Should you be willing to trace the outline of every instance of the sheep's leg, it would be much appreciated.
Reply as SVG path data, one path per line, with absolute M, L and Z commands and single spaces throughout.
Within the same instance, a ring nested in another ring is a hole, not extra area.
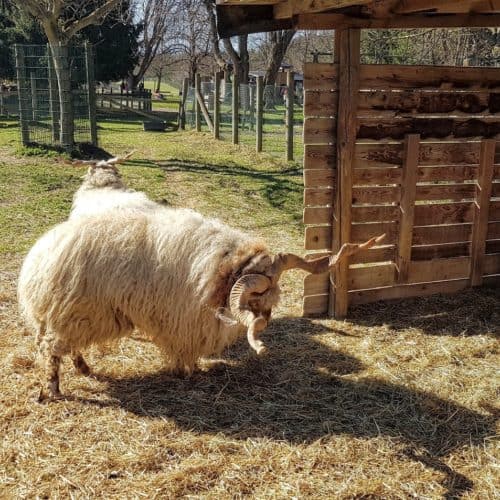
M 56 338 L 54 334 L 48 332 L 41 340 L 40 348 L 43 364 L 45 383 L 48 390 L 48 397 L 51 399 L 57 399 L 62 397 L 60 390 L 60 365 L 62 356 L 68 352 L 60 340 Z M 47 398 L 44 388 L 42 386 L 39 397 L 39 401 L 42 401 Z
M 83 357 L 81 353 L 78 351 L 74 351 L 76 352 L 72 352 L 71 357 L 75 368 L 78 373 L 86 376 L 90 375 L 90 369 Z

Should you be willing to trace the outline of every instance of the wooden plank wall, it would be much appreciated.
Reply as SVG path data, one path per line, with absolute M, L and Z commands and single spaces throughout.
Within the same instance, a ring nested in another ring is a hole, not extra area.
M 357 102 L 357 133 L 353 164 L 351 241 L 359 242 L 384 232 L 388 235 L 383 245 L 361 253 L 352 258 L 348 271 L 348 304 L 367 303 L 383 299 L 455 292 L 470 286 L 500 281 L 500 144 L 500 69 L 403 66 L 383 66 L 361 65 L 359 71 L 359 90 Z M 305 69 L 304 178 L 304 206 L 305 248 L 308 254 L 321 255 L 331 252 L 338 176 L 337 166 L 338 64 L 307 64 Z M 304 315 L 327 314 L 333 278 L 326 274 L 306 277 L 304 283 Z

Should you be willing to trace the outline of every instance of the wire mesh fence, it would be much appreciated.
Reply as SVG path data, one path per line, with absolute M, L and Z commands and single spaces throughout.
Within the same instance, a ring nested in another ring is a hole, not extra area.
M 91 89 L 93 93 L 92 68 L 88 68 L 92 63 L 90 46 L 53 47 L 52 49 L 47 45 L 16 45 L 16 65 L 19 102 L 19 111 L 22 140 L 24 144 L 40 144 L 54 146 L 65 146 L 69 143 L 86 143 L 95 142 L 92 131 L 92 106 Z
M 260 105 L 262 112 L 262 151 L 283 157 L 288 155 L 287 133 L 288 129 L 286 117 L 287 109 L 287 86 L 271 85 L 263 88 Z M 226 141 L 234 141 L 234 134 L 233 125 L 235 114 L 233 110 L 233 86 L 231 82 L 221 82 L 218 107 L 216 106 L 216 90 L 214 80 L 205 80 L 200 82 L 200 93 L 212 124 L 217 122 L 215 113 L 218 108 L 219 138 Z M 259 95 L 256 83 L 238 85 L 237 112 L 238 121 L 237 138 L 237 143 L 256 147 L 259 130 L 258 124 L 259 116 L 259 104 L 257 100 Z M 296 88 L 294 93 L 293 122 L 291 134 L 293 138 L 293 159 L 301 162 L 303 149 L 302 132 L 303 119 L 302 106 L 302 90 Z M 186 128 L 195 129 L 197 123 L 196 90 L 194 86 L 189 86 L 186 95 L 185 104 Z M 208 132 L 213 131 L 204 116 L 200 113 L 200 130 Z

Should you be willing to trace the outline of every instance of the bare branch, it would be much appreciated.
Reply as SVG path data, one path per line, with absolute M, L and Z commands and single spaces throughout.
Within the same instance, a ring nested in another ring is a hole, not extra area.
M 121 0 L 108 0 L 106 3 L 96 9 L 91 13 L 85 17 L 78 19 L 63 29 L 65 35 L 68 39 L 72 38 L 75 34 L 83 29 L 88 26 L 93 24 L 97 24 L 103 19 L 115 8 L 116 8 Z

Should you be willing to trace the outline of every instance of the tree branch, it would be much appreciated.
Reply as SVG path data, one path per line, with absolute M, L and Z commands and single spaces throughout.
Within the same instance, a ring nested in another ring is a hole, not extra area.
M 89 25 L 96 24 L 108 15 L 118 5 L 121 0 L 108 0 L 102 6 L 96 9 L 89 15 L 73 22 L 68 26 L 62 29 L 64 34 L 67 39 L 71 39 L 75 34 L 83 29 Z

